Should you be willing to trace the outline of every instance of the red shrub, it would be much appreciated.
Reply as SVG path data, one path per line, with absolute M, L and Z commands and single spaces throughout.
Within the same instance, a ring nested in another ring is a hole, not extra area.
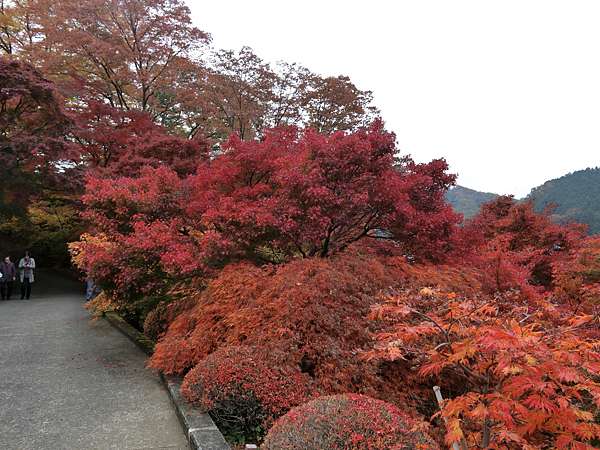
M 443 266 L 424 266 L 407 264 L 401 257 L 380 257 L 364 249 L 354 249 L 331 258 L 310 258 L 298 260 L 277 268 L 260 268 L 247 264 L 230 265 L 201 293 L 197 294 L 194 309 L 176 319 L 159 342 L 150 365 L 167 373 L 184 373 L 212 352 L 225 345 L 251 345 L 274 348 L 286 353 L 291 362 L 313 377 L 319 389 L 326 393 L 358 392 L 376 396 L 385 395 L 380 384 L 379 367 L 363 360 L 360 354 L 373 346 L 371 332 L 376 331 L 377 325 L 367 319 L 371 305 L 379 301 L 377 294 L 382 290 L 406 284 L 421 283 L 469 292 L 478 289 L 479 285 L 475 274 Z
M 518 203 L 511 197 L 504 196 L 482 206 L 480 213 L 467 224 L 464 231 L 474 236 L 477 257 L 473 258 L 476 264 L 490 265 L 488 272 L 492 277 L 492 284 L 505 285 L 520 280 L 517 284 L 529 283 L 539 287 L 538 291 L 549 290 L 554 287 L 554 279 L 552 271 L 553 264 L 568 257 L 569 252 L 578 248 L 585 235 L 585 225 L 560 225 L 552 222 L 548 215 L 535 213 L 532 203 Z
M 600 356 L 597 350 L 600 344 L 592 331 L 598 329 L 598 317 L 550 301 L 545 297 L 532 299 L 516 290 L 488 295 L 461 296 L 453 292 L 423 289 L 399 291 L 383 298 L 383 304 L 374 309 L 373 316 L 384 320 L 389 325 L 385 331 L 376 335 L 378 346 L 368 355 L 371 359 L 401 364 L 404 368 L 403 382 L 413 395 L 411 405 L 420 400 L 419 410 L 432 413 L 438 409 L 430 391 L 435 384 L 441 387 L 447 400 L 442 414 L 447 424 L 446 441 L 448 445 L 466 440 L 468 448 L 545 448 L 580 449 L 587 448 L 600 437 L 600 428 L 594 417 L 600 405 Z
M 587 313 L 591 313 L 600 306 L 600 236 L 596 235 L 586 239 L 578 250 L 571 253 L 570 257 L 566 260 L 557 262 L 554 266 L 554 275 L 556 279 L 556 285 L 555 294 L 564 302 L 574 305 L 578 304 L 581 309 Z
M 165 302 L 159 303 L 157 307 L 148 313 L 145 319 L 143 328 L 144 334 L 152 340 L 157 341 L 164 333 L 179 314 L 189 310 L 193 307 L 193 298 L 189 297 L 185 297 L 171 302 Z
M 417 164 L 407 157 L 396 159 L 395 135 L 385 131 L 382 121 L 377 120 L 370 127 L 349 133 L 320 134 L 311 130 L 301 132 L 293 128 L 278 128 L 265 131 L 261 140 L 243 141 L 233 135 L 223 146 L 223 154 L 199 167 L 195 175 L 189 177 L 190 195 L 184 211 L 196 228 L 216 230 L 214 238 L 247 259 L 277 262 L 299 256 L 328 256 L 344 250 L 354 242 L 365 239 L 392 238 L 408 252 L 423 259 L 443 259 L 452 246 L 452 237 L 460 218 L 444 201 L 444 193 L 454 182 L 455 176 L 447 173 L 448 165 L 443 159 L 424 164 Z
M 269 432 L 262 447 L 266 450 L 343 450 L 347 449 L 362 450 L 439 449 L 438 445 L 423 431 L 425 426 L 403 412 L 394 405 L 362 395 L 350 394 L 321 397 L 293 409 L 284 416 L 277 420 Z
M 246 346 L 232 346 L 219 349 L 200 362 L 187 375 L 182 386 L 182 392 L 185 398 L 205 411 L 209 412 L 221 430 L 230 436 L 251 440 L 255 442 L 261 438 L 274 420 L 285 413 L 291 408 L 307 400 L 310 392 L 308 377 L 285 363 L 282 355 Z
M 368 367 L 359 358 L 360 350 L 371 345 L 370 325 L 367 319 L 369 308 L 379 290 L 399 282 L 401 270 L 407 263 L 390 268 L 366 254 L 348 253 L 330 259 L 312 258 L 297 260 L 283 266 L 260 268 L 247 264 L 229 265 L 197 298 L 197 305 L 191 312 L 177 318 L 157 346 L 150 365 L 167 373 L 183 373 L 208 355 L 224 345 L 253 345 L 278 349 L 288 354 L 290 362 L 300 367 L 315 378 L 317 385 L 326 392 L 371 391 L 376 369 Z

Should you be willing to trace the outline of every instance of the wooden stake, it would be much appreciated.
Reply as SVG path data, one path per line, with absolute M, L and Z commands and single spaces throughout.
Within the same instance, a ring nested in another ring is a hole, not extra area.
M 433 389 L 438 405 L 441 412 L 443 410 L 444 402 L 443 396 L 442 396 L 440 386 L 434 386 Z M 452 450 L 468 450 L 466 442 L 463 437 L 460 443 L 454 442 L 452 445 Z M 447 423 L 446 419 L 442 416 L 445 423 Z

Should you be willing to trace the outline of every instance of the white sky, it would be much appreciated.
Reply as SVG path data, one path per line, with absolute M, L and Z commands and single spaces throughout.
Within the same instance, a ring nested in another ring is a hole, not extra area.
M 571 171 L 600 164 L 600 2 L 596 0 L 506 0 L 500 1 L 478 0 L 302 0 L 244 0 L 212 1 L 188 0 L 195 25 L 212 34 L 215 47 L 237 49 L 246 44 L 267 61 L 283 60 L 300 63 L 315 72 L 326 75 L 346 74 L 362 89 L 372 90 L 388 127 L 396 133 L 400 149 L 420 161 L 445 156 L 462 185 L 484 191 L 526 195 L 532 187 Z

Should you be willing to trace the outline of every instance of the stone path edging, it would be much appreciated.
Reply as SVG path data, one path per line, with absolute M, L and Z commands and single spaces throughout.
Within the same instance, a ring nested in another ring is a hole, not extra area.
M 208 414 L 200 412 L 182 398 L 180 392 L 181 382 L 181 378 L 167 375 L 161 374 L 161 378 L 175 407 L 180 422 L 186 433 L 190 445 L 193 450 L 230 450 L 230 447 Z M 132 341 L 143 351 L 149 356 L 153 353 L 155 343 L 150 339 L 130 325 L 120 316 L 114 312 L 107 312 L 103 315 L 107 321 Z

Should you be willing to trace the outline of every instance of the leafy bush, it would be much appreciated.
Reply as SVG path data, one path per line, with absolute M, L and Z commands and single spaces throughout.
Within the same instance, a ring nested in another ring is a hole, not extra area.
M 528 283 L 541 291 L 554 288 L 553 263 L 567 259 L 570 251 L 577 249 L 585 235 L 585 227 L 577 225 L 564 226 L 553 223 L 547 215 L 534 213 L 532 203 L 518 203 L 512 197 L 502 196 L 491 202 L 483 205 L 479 214 L 472 219 L 465 227 L 466 233 L 471 236 L 477 254 L 482 256 L 482 261 L 477 261 L 477 257 L 473 258 L 474 262 L 484 266 L 491 265 L 485 269 L 496 283 L 492 283 L 497 290 L 519 279 L 521 288 Z M 498 280 L 498 269 L 505 274 Z
M 154 341 L 156 341 L 165 333 L 169 326 L 175 319 L 178 315 L 192 308 L 193 306 L 193 298 L 189 297 L 184 297 L 170 302 L 164 301 L 160 303 L 146 315 L 144 322 L 143 329 L 145 335 Z
M 211 353 L 223 346 L 244 345 L 267 347 L 286 353 L 291 363 L 312 376 L 319 387 L 329 393 L 353 391 L 377 391 L 375 370 L 360 359 L 360 350 L 372 346 L 371 332 L 372 324 L 367 318 L 370 305 L 379 289 L 399 282 L 402 269 L 407 264 L 398 262 L 396 267 L 387 268 L 368 254 L 356 251 L 330 258 L 311 258 L 297 260 L 277 268 L 270 267 L 260 268 L 247 264 L 229 265 L 203 292 L 196 294 L 196 305 L 193 310 L 177 318 L 158 344 L 150 365 L 167 373 L 183 374 Z
M 558 298 L 586 313 L 593 313 L 595 307 L 600 306 L 600 236 L 593 236 L 586 239 L 577 251 L 571 253 L 570 258 L 558 262 L 554 264 L 554 273 L 556 280 L 556 286 L 555 293 Z
M 448 445 L 465 440 L 469 448 L 543 448 L 591 448 L 594 439 L 600 438 L 600 427 L 593 418 L 600 404 L 600 356 L 597 351 L 600 341 L 593 336 L 598 328 L 598 318 L 545 297 L 532 299 L 515 290 L 492 295 L 465 296 L 429 289 L 399 291 L 384 297 L 382 305 L 374 309 L 374 317 L 385 319 L 391 326 L 375 337 L 380 343 L 368 357 L 389 362 L 397 361 L 408 366 L 410 376 L 407 384 L 413 392 L 422 391 L 423 400 L 435 384 L 440 385 L 448 399 L 443 409 L 443 416 L 447 424 L 446 441 Z
M 362 450 L 439 449 L 438 445 L 423 431 L 427 427 L 411 417 L 392 404 L 362 395 L 349 394 L 320 397 L 293 409 L 275 422 L 268 434 L 262 447 L 265 450 L 342 450 L 349 449 Z
M 139 169 L 125 175 L 118 170 L 109 177 L 97 171 L 86 179 L 86 191 L 82 198 L 84 209 L 83 216 L 92 226 L 89 234 L 71 246 L 77 266 L 93 277 L 97 284 L 123 302 L 135 302 L 140 294 L 155 293 L 191 276 L 215 277 L 226 264 L 242 260 L 257 264 L 286 262 L 299 257 L 328 256 L 344 251 L 356 241 L 384 239 L 422 259 L 443 259 L 454 244 L 453 237 L 459 218 L 443 200 L 444 190 L 454 182 L 454 175 L 448 174 L 446 161 L 438 160 L 418 165 L 408 158 L 397 160 L 393 133 L 386 132 L 381 121 L 376 121 L 370 127 L 350 133 L 321 134 L 289 128 L 267 130 L 262 140 L 241 141 L 233 136 L 223 147 L 223 152 L 213 159 L 193 158 L 184 151 L 182 156 L 186 169 L 177 171 L 178 164 L 159 165 L 146 161 Z M 178 160 L 179 156 L 166 152 Z
M 222 347 L 204 359 L 188 373 L 182 386 L 182 393 L 186 399 L 211 414 L 221 431 L 237 440 L 249 440 L 255 442 L 260 440 L 273 421 L 293 407 L 307 400 L 310 392 L 308 376 L 284 363 L 282 355 L 264 352 L 248 346 Z

